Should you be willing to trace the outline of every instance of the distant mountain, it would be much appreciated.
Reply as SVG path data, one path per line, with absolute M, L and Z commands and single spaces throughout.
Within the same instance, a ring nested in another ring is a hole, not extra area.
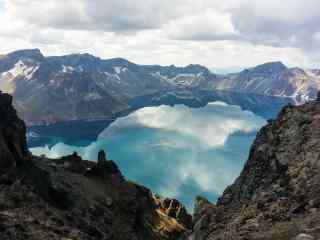
M 214 83 L 214 88 L 218 90 L 226 90 L 272 96 L 287 97 L 293 98 L 298 104 L 314 99 L 315 99 L 317 92 L 320 88 L 320 77 L 319 70 L 309 70 L 298 68 L 288 68 L 280 62 L 272 62 L 270 63 L 266 63 L 253 68 L 246 69 L 238 73 L 221 76 L 218 81 Z
M 28 124 L 49 123 L 59 121 L 85 119 L 110 118 L 129 109 L 130 101 L 135 98 L 161 92 L 202 90 L 211 91 L 221 90 L 225 91 L 258 94 L 271 96 L 292 97 L 298 104 L 314 98 L 318 89 L 320 89 L 320 70 L 305 70 L 297 68 L 288 68 L 280 62 L 268 63 L 233 74 L 219 75 L 213 73 L 201 65 L 189 65 L 185 67 L 150 65 L 138 65 L 121 58 L 110 59 L 106 60 L 87 54 L 75 54 L 63 56 L 46 57 L 37 49 L 17 51 L 0 57 L 0 90 L 14 95 L 15 105 L 21 115 Z

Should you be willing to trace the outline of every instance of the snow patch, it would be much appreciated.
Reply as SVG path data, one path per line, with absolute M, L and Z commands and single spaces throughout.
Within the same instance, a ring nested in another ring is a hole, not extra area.
M 74 71 L 75 69 L 74 68 L 70 66 L 62 65 L 62 72 L 65 73 L 69 73 Z
M 120 78 L 118 74 L 112 74 L 108 72 L 102 72 L 108 77 L 116 78 L 118 82 L 120 82 Z
M 154 72 L 156 73 L 149 73 L 153 76 L 161 79 L 173 85 L 179 86 L 177 85 L 184 86 L 190 86 L 192 85 L 200 79 L 198 78 L 201 78 L 203 73 L 191 74 L 193 73 L 180 73 L 176 75 L 176 76 L 172 78 L 168 78 L 167 76 L 163 75 L 159 72 Z
M 102 99 L 102 96 L 99 94 L 95 92 L 90 92 L 92 93 L 88 93 L 85 97 L 85 99 L 84 97 L 85 101 L 95 100 Z
M 20 76 L 24 76 L 27 80 L 31 80 L 34 74 L 39 68 L 39 66 L 38 65 L 34 66 L 29 66 L 26 64 L 21 60 L 19 60 L 14 66 L 13 68 L 6 72 L 1 73 L 1 77 L 5 78 L 9 81 L 13 81 L 16 77 Z
M 124 67 L 116 66 L 118 67 L 113 67 L 114 71 L 118 74 L 122 73 L 123 72 L 127 71 L 129 70 L 125 67 Z

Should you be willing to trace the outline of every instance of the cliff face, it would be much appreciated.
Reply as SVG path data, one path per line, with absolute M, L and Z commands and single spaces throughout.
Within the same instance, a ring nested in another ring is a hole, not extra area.
M 25 161 L 28 156 L 28 153 L 26 141 L 26 128 L 24 122 L 18 118 L 16 112 L 12 107 L 12 97 L 7 94 L 2 94 L 0 93 L 0 155 L 1 156 L 0 163 L 0 173 L 5 171 L 13 165 L 21 164 Z
M 209 203 L 205 200 L 199 198 L 196 205 L 194 230 L 190 240 L 215 239 L 278 239 L 320 239 L 320 103 L 319 99 L 298 107 L 288 106 L 283 109 L 276 120 L 270 122 L 260 130 L 251 148 L 249 158 L 240 176 L 232 185 L 228 187 L 215 205 Z
M 181 208 L 172 211 L 170 216 L 158 205 L 158 201 L 148 189 L 125 180 L 115 163 L 107 158 L 104 152 L 100 152 L 97 163 L 83 160 L 75 153 L 57 160 L 31 156 L 28 152 L 25 137 L 25 126 L 22 120 L 18 119 L 16 113 L 11 104 L 12 100 L 10 96 L 0 93 L 0 207 L 0 240 L 52 239 L 56 240 L 67 239 L 87 240 L 104 239 L 122 240 L 166 239 L 181 239 L 186 233 L 190 223 L 182 220 L 191 218 L 187 213 L 178 212 Z

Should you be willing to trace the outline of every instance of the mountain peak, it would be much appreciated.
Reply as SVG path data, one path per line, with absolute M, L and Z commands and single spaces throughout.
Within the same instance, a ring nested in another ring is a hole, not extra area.
M 267 62 L 261 65 L 270 66 L 274 66 L 287 67 L 280 61 L 270 61 L 272 62 Z
M 19 50 L 12 52 L 8 54 L 7 55 L 7 56 L 12 57 L 20 57 L 35 58 L 39 58 L 37 59 L 41 58 L 42 59 L 44 57 L 40 50 L 40 49 L 35 48 L 37 49 L 27 49 Z
M 253 68 L 254 71 L 265 72 L 265 71 L 272 72 L 280 72 L 287 69 L 287 67 L 280 61 L 277 61 L 273 62 L 268 62 L 257 66 Z
M 195 72 L 209 72 L 208 68 L 205 67 L 199 64 L 190 64 L 188 65 L 184 68 L 191 70 Z
M 77 53 L 68 55 L 66 55 L 72 57 L 87 58 L 97 59 L 98 57 L 95 56 L 89 53 Z

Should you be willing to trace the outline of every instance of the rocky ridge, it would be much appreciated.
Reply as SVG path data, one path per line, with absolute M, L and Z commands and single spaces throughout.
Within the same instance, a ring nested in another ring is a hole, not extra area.
M 83 160 L 76 153 L 55 160 L 33 156 L 28 152 L 25 137 L 26 130 L 23 121 L 18 118 L 16 113 L 12 106 L 12 99 L 10 95 L 0 93 L 0 226 L 0 240 L 31 240 L 38 239 L 59 240 L 63 239 L 92 240 L 111 239 L 115 240 L 174 239 L 179 239 L 184 237 L 191 226 L 181 219 L 192 218 L 185 212 L 180 211 L 184 209 L 179 202 L 179 215 L 173 208 L 170 215 L 158 206 L 158 201 L 148 189 L 128 181 L 123 177 L 116 164 L 112 161 L 107 159 L 106 155 L 102 150 L 98 155 L 97 163 L 90 161 Z
M 238 73 L 220 75 L 213 73 L 203 66 L 194 63 L 184 67 L 151 65 L 138 65 L 122 58 L 108 59 L 103 59 L 87 54 L 74 54 L 62 56 L 46 57 L 37 49 L 29 49 L 12 52 L 0 58 L 0 90 L 12 94 L 15 99 L 14 103 L 19 113 L 28 125 L 43 124 L 74 120 L 112 118 L 131 109 L 133 103 L 137 98 L 163 92 L 167 94 L 173 92 L 187 92 L 194 100 L 198 97 L 192 93 L 196 91 L 200 91 L 240 93 L 268 96 L 287 97 L 292 99 L 298 104 L 314 99 L 320 87 L 320 79 L 319 70 L 296 68 L 289 68 L 280 62 L 271 62 L 246 69 Z
M 215 206 L 207 200 L 199 197 L 196 203 L 193 232 L 189 240 L 230 240 L 235 239 L 243 240 L 247 239 L 252 240 L 287 240 L 320 239 L 320 102 L 320 92 L 316 100 L 300 106 L 289 105 L 282 109 L 276 120 L 272 120 L 260 130 L 251 148 L 248 160 L 241 174 L 235 182 L 225 190 Z

